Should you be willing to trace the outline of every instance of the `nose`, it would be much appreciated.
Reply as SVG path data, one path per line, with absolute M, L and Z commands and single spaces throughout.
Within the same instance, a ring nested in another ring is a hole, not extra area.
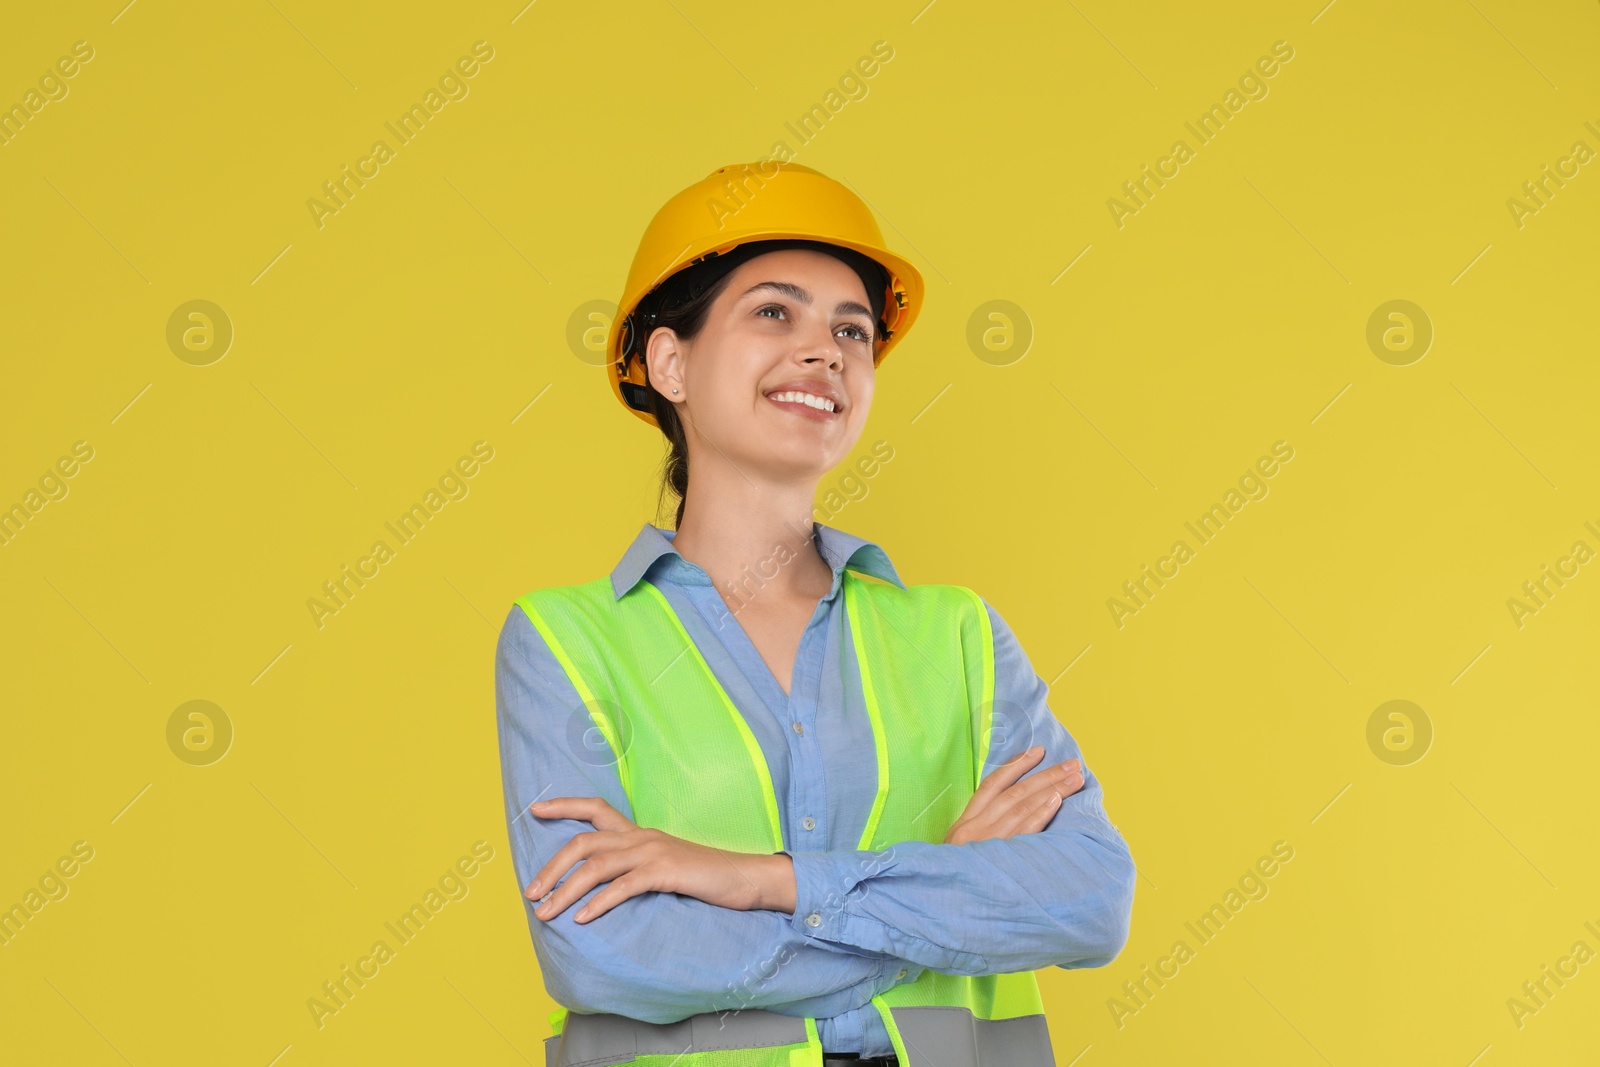
M 835 370 L 842 370 L 844 365 L 844 353 L 840 340 L 833 334 L 831 326 L 825 320 L 816 330 L 807 332 L 799 345 L 796 354 L 798 361 L 807 364 L 821 363 Z

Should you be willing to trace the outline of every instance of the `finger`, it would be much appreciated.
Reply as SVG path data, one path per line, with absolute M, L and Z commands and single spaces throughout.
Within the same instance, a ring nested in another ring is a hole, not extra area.
M 1069 795 L 1082 786 L 1072 778 L 1073 773 L 1081 771 L 1081 758 L 1074 758 L 1038 771 L 1016 785 L 1016 779 L 1030 770 L 1044 754 L 1044 746 L 1035 746 L 994 771 L 973 795 L 956 826 L 970 822 L 969 835 L 978 840 L 991 835 L 998 824 L 1014 817 L 1013 805 L 1035 795 L 1041 800 L 1052 788 Z
M 634 828 L 634 824 L 603 799 L 596 797 L 558 797 L 535 802 L 529 805 L 529 811 L 540 818 L 559 818 L 580 819 L 591 822 L 597 830 L 620 830 Z
M 1054 790 L 1041 801 L 1019 828 L 1018 832 L 1027 833 L 1042 831 L 1053 819 L 1064 803 L 1065 795 L 1062 791 Z
M 1008 804 L 1007 794 L 1015 794 L 1017 778 L 1026 773 L 1044 756 L 1044 746 L 1036 746 L 1009 761 L 988 776 L 974 793 L 962 814 L 960 822 L 992 823 L 993 819 L 1004 816 L 1004 808 L 995 806 Z M 1028 780 L 1033 782 L 1048 771 Z M 973 826 L 972 830 L 979 830 L 980 826 Z M 1036 787 L 1029 786 L 1029 791 Z
M 575 922 L 582 923 L 590 922 L 626 900 L 646 891 L 647 885 L 644 881 L 632 877 L 631 873 L 613 877 L 608 886 L 591 898 L 574 916 Z
M 558 850 L 540 870 L 524 892 L 529 899 L 540 898 L 556 887 L 576 864 L 615 847 L 624 835 L 609 831 L 590 831 L 576 835 Z
M 556 886 L 576 863 L 610 847 L 614 847 L 622 835 L 613 831 L 588 831 L 576 835 L 560 848 L 544 865 L 536 875 L 534 880 L 525 890 L 525 895 L 530 899 L 537 899 Z
M 1045 748 L 1041 745 L 1030 749 L 1003 764 L 988 776 L 983 779 L 969 804 L 975 801 L 982 805 L 1008 788 L 1019 778 L 1034 767 L 1043 756 Z
M 996 823 L 1009 835 L 1018 832 L 1032 832 L 1037 815 L 1048 805 L 1051 818 L 1054 812 L 1055 797 L 1058 793 L 1063 799 L 1083 788 L 1081 761 L 1073 759 L 1037 774 L 1007 791 L 996 805 Z
M 1043 799 L 1053 789 L 1065 792 L 1067 787 L 1075 781 L 1080 788 L 1082 783 L 1081 760 L 1075 758 L 1041 770 L 1008 789 L 1003 795 L 1007 799 Z
M 609 853 L 589 858 L 547 896 L 535 909 L 535 915 L 547 922 L 558 916 L 575 901 L 580 899 L 598 884 L 609 880 L 629 867 L 621 853 Z
M 1055 801 L 1057 791 L 1052 790 L 1044 800 L 1036 803 L 1011 798 L 990 806 L 984 818 L 970 821 L 961 833 L 960 843 L 993 839 L 1002 839 L 1043 828 L 1058 808 Z
M 1051 788 L 1041 797 L 1030 797 L 1027 801 L 1017 804 L 1010 815 L 999 824 L 996 835 L 1009 838 L 1018 834 L 1037 832 L 1043 829 L 1054 817 L 1064 800 L 1065 792 Z
M 1081 770 L 1074 768 L 1050 779 L 1049 784 L 1029 794 L 1030 799 L 1041 802 L 1049 798 L 1051 792 L 1059 793 L 1064 799 L 1080 791 L 1085 783 Z

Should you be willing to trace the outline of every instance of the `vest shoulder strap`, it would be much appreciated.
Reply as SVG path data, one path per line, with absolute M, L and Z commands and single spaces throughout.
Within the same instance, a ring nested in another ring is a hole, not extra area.
M 864 682 L 870 715 L 879 701 L 873 690 L 914 683 L 916 699 L 927 699 L 930 686 L 954 689 L 962 694 L 961 702 L 970 716 L 973 756 L 967 795 L 976 790 L 990 750 L 995 723 L 993 631 L 989 615 L 981 596 L 966 586 L 931 583 L 901 587 L 849 569 L 851 580 L 847 592 L 863 610 L 852 610 L 852 636 L 856 643 L 857 658 L 878 680 Z M 914 652 L 911 664 L 876 663 L 875 651 L 892 645 Z M 999 728 L 1017 725 L 1006 720 L 1015 716 L 1003 710 Z

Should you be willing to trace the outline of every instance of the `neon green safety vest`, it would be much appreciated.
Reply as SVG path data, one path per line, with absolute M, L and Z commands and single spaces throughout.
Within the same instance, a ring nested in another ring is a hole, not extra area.
M 756 739 L 660 590 L 643 580 L 618 599 L 608 577 L 586 583 L 531 592 L 517 600 L 562 666 L 611 748 L 635 823 L 713 847 L 763 855 L 784 850 L 778 805 L 768 766 Z M 840 580 L 877 754 L 877 792 L 857 850 L 882 851 L 901 841 L 941 842 L 978 787 L 989 750 L 994 692 L 993 635 L 985 606 L 971 589 L 949 585 L 898 586 L 846 569 Z M 902 1067 L 1044 1067 L 1054 1062 L 1038 984 L 1032 972 L 972 977 L 924 970 L 918 979 L 873 997 Z M 546 1062 L 553 1067 L 631 1063 L 653 1067 L 822 1067 L 816 1020 L 756 1009 L 708 1012 L 671 1024 L 652 1024 L 615 1014 L 587 1014 L 560 1008 L 551 1014 Z

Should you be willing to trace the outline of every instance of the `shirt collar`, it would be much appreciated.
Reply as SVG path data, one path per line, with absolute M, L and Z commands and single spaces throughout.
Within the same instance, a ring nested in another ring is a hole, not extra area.
M 702 568 L 683 557 L 671 544 L 677 533 L 645 523 L 610 575 L 615 598 L 620 599 L 656 568 L 662 576 L 684 585 L 712 585 L 710 577 Z M 833 571 L 833 585 L 828 597 L 836 593 L 840 585 L 842 571 L 848 567 L 906 588 L 884 551 L 877 543 L 814 521 L 821 556 Z

